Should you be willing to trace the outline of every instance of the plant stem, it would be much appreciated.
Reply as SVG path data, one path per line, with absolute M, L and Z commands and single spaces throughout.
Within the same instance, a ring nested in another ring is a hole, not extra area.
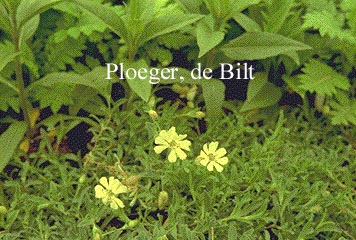
M 27 102 L 27 95 L 25 91 L 24 81 L 21 63 L 21 59 L 20 55 L 17 55 L 15 59 L 15 66 L 16 78 L 18 87 L 19 95 L 19 100 L 20 106 L 23 112 L 24 120 L 27 123 L 28 127 L 26 135 L 30 137 L 33 135 L 33 130 L 31 124 L 29 112 L 29 106 Z M 16 13 L 12 13 L 13 31 L 13 42 L 15 47 L 15 51 L 16 53 L 20 52 L 20 48 L 19 35 L 16 17 Z

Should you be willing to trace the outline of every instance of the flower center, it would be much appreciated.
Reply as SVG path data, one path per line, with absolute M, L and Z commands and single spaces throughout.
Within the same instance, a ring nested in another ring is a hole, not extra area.
M 175 140 L 172 140 L 169 144 L 171 148 L 175 149 L 176 147 L 177 149 L 178 145 Z
M 209 154 L 208 155 L 209 161 L 215 161 L 215 155 L 211 153 Z

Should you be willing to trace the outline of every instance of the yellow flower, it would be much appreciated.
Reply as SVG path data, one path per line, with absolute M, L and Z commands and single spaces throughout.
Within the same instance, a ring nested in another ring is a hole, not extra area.
M 114 178 L 115 177 L 109 177 L 109 181 L 106 177 L 102 177 L 99 181 L 101 185 L 99 185 L 99 184 L 95 186 L 95 197 L 101 199 L 102 199 L 103 203 L 105 204 L 110 203 L 110 207 L 114 209 L 118 209 L 118 207 L 123 208 L 124 208 L 124 203 L 118 198 L 117 197 L 118 194 L 127 192 L 127 187 L 122 184 L 119 180 Z
M 218 149 L 218 142 L 212 142 L 208 145 L 209 144 L 204 144 L 203 146 L 203 150 L 201 150 L 200 155 L 195 159 L 201 164 L 207 167 L 208 171 L 213 171 L 215 166 L 215 168 L 218 172 L 222 172 L 224 170 L 223 169 L 222 165 L 226 165 L 228 162 L 228 158 L 224 157 L 227 153 L 225 148 L 222 148 Z
M 175 127 L 173 127 L 168 130 L 169 131 L 163 130 L 158 134 L 160 135 L 156 137 L 155 142 L 158 146 L 155 147 L 154 150 L 158 155 L 166 149 L 170 149 L 170 151 L 168 157 L 168 161 L 171 162 L 176 162 L 177 158 L 177 157 L 183 160 L 186 159 L 187 155 L 186 154 L 183 150 L 190 151 L 189 146 L 190 148 L 191 142 L 188 140 L 184 140 L 187 136 L 186 134 L 182 135 L 177 135 Z

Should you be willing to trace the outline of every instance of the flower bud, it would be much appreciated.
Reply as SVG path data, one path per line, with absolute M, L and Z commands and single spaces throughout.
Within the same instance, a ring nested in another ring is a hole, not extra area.
M 128 226 L 131 228 L 135 227 L 139 222 L 139 220 L 137 219 L 133 220 L 131 220 L 128 222 Z
M 86 175 L 84 174 L 82 175 L 81 175 L 79 179 L 79 183 L 82 184 L 86 181 Z
M 137 175 L 134 175 L 127 178 L 128 179 L 123 180 L 124 185 L 130 186 L 134 186 L 138 185 L 139 181 L 140 181 L 141 177 Z
M 4 206 L 0 206 L 0 215 L 5 215 L 7 212 L 8 211 L 6 207 Z
M 148 113 L 151 118 L 154 119 L 158 118 L 158 113 L 155 111 L 154 110 L 150 110 Z
M 169 198 L 168 193 L 166 191 L 162 191 L 159 193 L 158 202 L 158 207 L 161 211 L 162 210 L 167 206 L 168 206 Z
M 187 104 L 188 107 L 192 109 L 194 108 L 194 103 L 190 101 L 188 101 Z
M 197 111 L 196 113 L 196 117 L 199 119 L 203 119 L 205 117 L 205 113 L 201 111 Z

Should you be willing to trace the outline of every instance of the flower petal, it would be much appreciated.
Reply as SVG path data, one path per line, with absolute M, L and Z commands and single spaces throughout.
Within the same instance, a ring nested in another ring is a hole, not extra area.
M 209 153 L 210 153 L 208 148 L 208 144 L 204 144 L 203 146 L 203 150 L 207 156 Z
M 177 158 L 176 153 L 174 150 L 171 150 L 168 157 L 168 161 L 174 163 L 172 162 L 176 162 Z
M 108 182 L 108 179 L 105 177 L 101 177 L 103 178 L 100 178 L 99 182 L 100 182 L 107 190 L 109 186 Z
M 178 156 L 181 160 L 183 160 L 187 158 L 187 154 L 179 148 L 178 148 L 176 149 L 175 150 L 175 151 Z
M 179 147 L 187 151 L 190 151 L 190 147 L 191 143 L 189 140 L 185 140 L 183 141 L 179 141 L 178 144 Z
M 215 162 L 214 161 L 214 166 L 218 172 L 222 172 L 223 171 L 223 167 L 217 163 Z
M 159 144 L 164 145 L 168 144 L 166 140 L 166 138 L 164 138 L 161 136 L 157 136 L 155 139 L 155 144 Z
M 210 161 L 207 166 L 208 171 L 213 171 L 214 167 L 214 162 L 212 162 Z
M 208 166 L 207 165 L 210 161 L 208 159 L 204 158 L 200 158 L 199 160 L 201 160 L 198 162 L 204 166 Z
M 169 147 L 165 146 L 161 146 L 163 145 L 154 147 L 154 151 L 158 154 L 162 153 L 162 152 Z
M 220 164 L 221 165 L 226 165 L 228 162 L 228 158 L 227 157 L 224 157 L 216 159 L 216 162 Z
M 215 157 L 217 158 L 221 158 L 222 157 L 227 153 L 225 148 L 222 148 L 218 149 L 215 153 Z
M 101 198 L 105 197 L 106 193 L 105 189 L 100 185 L 96 185 L 94 189 L 95 191 L 95 197 L 97 198 Z
M 209 145 L 209 149 L 210 153 L 215 153 L 215 152 L 217 149 L 219 143 L 217 142 L 211 142 Z
M 119 208 L 124 208 L 125 204 L 124 206 L 124 203 L 122 202 L 123 201 L 118 198 L 114 198 L 113 201 L 117 204 L 115 205 L 121 207 Z

